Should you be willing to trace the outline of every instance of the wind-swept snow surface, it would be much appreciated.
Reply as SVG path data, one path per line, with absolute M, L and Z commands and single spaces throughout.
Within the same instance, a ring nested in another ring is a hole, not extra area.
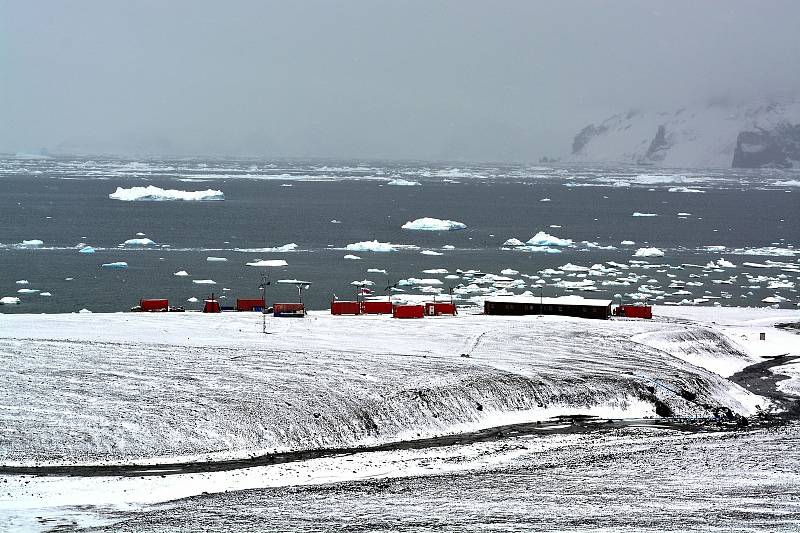
M 221 201 L 225 199 L 224 195 L 222 191 L 209 189 L 200 191 L 189 191 L 170 189 L 164 189 L 151 185 L 146 187 L 136 187 L 126 188 L 118 187 L 114 193 L 109 194 L 109 198 L 124 201 Z
M 668 391 L 689 391 L 705 403 L 747 414 L 767 402 L 715 374 L 667 353 L 629 340 L 629 335 L 674 329 L 672 323 L 591 321 L 561 317 L 497 317 L 477 315 L 404 322 L 387 317 L 337 317 L 320 312 L 303 321 L 269 319 L 269 343 L 247 314 L 183 314 L 12 315 L 0 322 L 0 383 L 10 409 L 0 410 L 0 425 L 13 428 L 0 452 L 0 462 L 120 460 L 218 454 L 238 456 L 270 450 L 290 450 L 378 443 L 458 432 L 506 423 L 543 420 L 558 414 L 590 414 L 612 418 L 654 416 L 658 404 L 677 414 L 704 414 L 703 409 Z M 56 396 L 60 399 L 59 409 L 48 408 Z M 418 285 L 439 280 L 407 280 Z M 653 381 L 667 388 L 652 390 Z M 403 343 L 386 342 L 402 337 Z

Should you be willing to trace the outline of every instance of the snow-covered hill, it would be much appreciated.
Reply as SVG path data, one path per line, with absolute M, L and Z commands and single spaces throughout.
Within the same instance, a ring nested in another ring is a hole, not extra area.
M 800 168 L 800 99 L 795 98 L 779 102 L 773 101 L 742 104 L 726 102 L 714 102 L 666 111 L 632 111 L 612 116 L 599 123 L 588 125 L 575 136 L 570 159 L 578 161 L 601 161 L 630 162 L 670 167 L 722 167 L 757 168 L 761 167 Z

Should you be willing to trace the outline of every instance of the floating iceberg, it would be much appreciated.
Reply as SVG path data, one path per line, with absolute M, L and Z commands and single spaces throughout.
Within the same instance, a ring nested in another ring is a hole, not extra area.
M 152 246 L 156 244 L 154 241 L 148 238 L 132 238 L 134 239 L 129 239 L 123 242 L 121 246 L 142 247 Z
M 526 242 L 527 244 L 535 246 L 557 246 L 564 247 L 573 245 L 573 240 L 569 239 L 562 239 L 551 235 L 543 231 L 540 231 Z
M 444 255 L 443 253 L 434 251 L 432 250 L 423 250 L 419 253 L 423 255 L 434 256 L 439 256 Z
M 402 286 L 415 285 L 429 285 L 427 286 L 436 285 L 441 285 L 444 283 L 438 279 L 429 278 L 421 279 L 411 277 L 413 278 L 404 279 L 399 281 L 398 285 Z
M 406 222 L 402 227 L 402 229 L 422 231 L 446 231 L 466 229 L 467 226 L 463 223 L 456 221 L 448 220 L 444 220 L 428 217 L 424 217 L 412 221 Z
M 635 245 L 635 241 L 628 240 L 624 240 L 620 242 L 620 244 L 625 245 Z
M 296 250 L 299 246 L 295 243 L 289 243 L 284 245 L 276 247 L 256 248 L 237 248 L 234 250 L 240 252 L 255 253 L 277 253 L 290 252 Z
M 127 269 L 128 267 L 128 263 L 123 261 L 117 261 L 119 262 L 115 262 L 105 263 L 101 265 L 103 268 L 116 269 Z
M 199 280 L 193 280 L 191 281 L 195 284 L 208 285 L 213 285 L 217 283 L 213 280 L 209 279 L 201 279 Z
M 361 258 L 361 257 L 351 254 L 347 254 L 343 256 L 344 259 L 353 260 L 360 260 Z
M 187 299 L 187 302 L 189 302 L 193 303 L 198 302 L 198 299 L 195 297 L 191 297 Z
M 209 189 L 204 191 L 188 191 L 169 189 L 165 190 L 151 185 L 146 187 L 134 187 L 127 189 L 120 187 L 113 193 L 109 194 L 109 198 L 124 201 L 221 201 L 225 199 L 222 191 Z
M 253 262 L 246 263 L 247 266 L 260 267 L 279 267 L 288 266 L 288 263 L 284 260 L 279 259 L 277 260 L 257 260 Z
M 220 257 L 208 256 L 206 259 L 207 262 L 224 262 L 228 261 L 228 259 L 224 257 Z
M 518 239 L 514 238 L 508 238 L 503 244 L 503 246 L 523 246 L 525 243 Z
M 654 213 L 649 213 L 635 212 L 631 215 L 634 217 L 654 217 L 658 216 L 658 215 Z
M 345 248 L 350 251 L 373 252 L 390 252 L 398 250 L 396 246 L 387 242 L 380 242 L 376 240 L 366 241 L 348 244 Z
M 86 254 L 91 254 L 95 253 L 96 249 L 90 246 L 84 246 L 86 247 L 82 247 L 79 251 L 79 253 Z
M 21 279 L 16 281 L 15 284 L 20 285 L 28 285 L 29 283 L 29 281 L 25 279 Z
M 49 297 L 53 295 L 49 292 L 42 292 L 38 295 L 45 297 Z
M 20 304 L 21 300 L 17 297 L 9 296 L 4 297 L 0 298 L 0 305 L 11 305 Z
M 184 277 L 189 275 L 187 271 L 183 270 L 177 272 L 176 273 L 175 271 L 174 276 Z
M 24 240 L 20 243 L 17 244 L 18 247 L 29 248 L 34 248 L 39 247 L 43 245 L 43 241 L 41 240 L 36 239 L 33 239 L 29 240 Z
M 34 294 L 40 292 L 38 289 L 22 288 L 18 290 L 17 289 L 17 293 L 22 294 Z
M 387 272 L 385 269 L 369 268 L 367 270 L 368 273 L 378 273 L 387 274 Z
M 640 248 L 635 251 L 634 256 L 639 257 L 664 257 L 664 252 L 658 248 L 652 247 L 646 247 L 644 248 Z
M 387 185 L 396 186 L 419 186 L 422 184 L 417 181 L 413 181 L 397 178 L 399 179 L 393 179 L 388 182 Z

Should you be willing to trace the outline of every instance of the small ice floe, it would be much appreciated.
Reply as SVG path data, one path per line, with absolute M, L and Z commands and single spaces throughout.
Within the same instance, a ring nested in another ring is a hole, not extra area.
M 45 297 L 49 297 L 53 295 L 49 292 L 42 292 L 38 295 Z
M 152 185 L 145 187 L 136 187 L 126 188 L 118 187 L 114 193 L 109 194 L 109 198 L 122 201 L 221 201 L 225 199 L 224 195 L 222 191 L 209 189 L 202 191 L 189 191 L 169 189 L 166 190 Z
M 175 273 L 172 275 L 182 277 L 189 276 L 188 272 L 184 270 L 181 270 Z
M 454 250 L 455 248 L 455 246 L 451 245 L 443 245 L 442 248 L 444 250 Z
M 619 243 L 622 245 L 634 245 L 636 244 L 635 241 L 629 240 L 624 240 Z
M 443 283 L 440 279 L 427 278 L 413 278 L 403 279 L 398 282 L 398 285 L 403 286 L 410 286 L 438 285 L 442 285 Z
M 678 215 L 676 216 L 683 217 L 688 217 L 693 215 L 690 213 L 684 212 L 680 212 L 676 214 Z
M 95 248 L 91 246 L 85 246 L 79 249 L 79 253 L 86 254 L 92 254 L 96 252 Z
M 340 221 L 336 219 L 332 219 L 330 222 L 330 223 L 335 224 L 341 224 L 341 221 Z
M 117 261 L 119 262 L 115 262 L 105 263 L 101 265 L 102 268 L 113 269 L 127 269 L 128 267 L 128 263 L 123 261 Z
M 206 285 L 215 285 L 216 283 L 214 280 L 210 279 L 199 279 L 191 281 L 195 284 Z
M 283 187 L 293 187 L 293 184 L 285 183 L 284 183 L 279 186 Z
M 549 198 L 543 198 L 538 201 L 542 202 L 549 202 L 552 200 Z
M 668 188 L 668 192 L 673 193 L 704 193 L 705 191 L 698 189 L 680 186 L 681 187 L 672 187 Z
M 359 280 L 353 281 L 352 280 L 351 285 L 358 286 L 373 286 L 374 284 L 375 283 L 370 280 L 365 279 L 363 280 Z
M 22 294 L 34 294 L 40 292 L 38 289 L 22 288 L 17 290 L 17 293 Z
M 420 252 L 422 255 L 435 256 L 440 256 L 444 255 L 443 253 L 434 251 L 432 250 L 423 250 Z
M 655 247 L 643 247 L 645 248 L 640 248 L 635 251 L 634 256 L 639 257 L 662 257 L 666 254 L 660 249 Z
M 21 303 L 21 302 L 20 298 L 12 296 L 7 296 L 0 298 L 0 305 L 16 305 Z
M 36 248 L 40 247 L 44 244 L 42 240 L 36 239 L 29 240 L 24 240 L 16 245 L 17 247 L 26 248 Z
M 137 232 L 136 235 L 141 237 L 146 235 L 145 233 L 141 232 Z
M 363 259 L 359 256 L 351 254 L 347 254 L 343 256 L 343 259 L 350 260 L 359 260 Z
M 279 259 L 275 260 L 258 260 L 251 262 L 246 263 L 247 266 L 258 267 L 281 267 L 288 266 L 288 263 L 284 260 Z
M 632 215 L 634 217 L 654 217 L 658 216 L 657 214 L 653 213 L 634 212 Z
M 369 268 L 367 270 L 368 273 L 376 273 L 387 274 L 387 272 L 385 269 Z
M 15 284 L 20 285 L 28 285 L 29 283 L 29 281 L 25 279 L 21 279 L 23 280 L 17 280 L 15 283 Z
M 344 248 L 349 251 L 374 252 L 392 252 L 397 250 L 396 246 L 387 242 L 380 242 L 376 240 L 364 241 L 349 244 Z
M 508 268 L 501 270 L 501 274 L 505 276 L 509 276 L 518 275 L 519 271 L 514 269 Z
M 762 302 L 772 304 L 778 304 L 787 301 L 789 299 L 779 295 L 772 295 L 774 296 L 767 297 L 761 300 Z
M 550 226 L 549 224 L 549 228 L 558 229 L 558 228 L 562 228 L 562 225 L 551 224 Z
M 422 184 L 418 181 L 404 180 L 406 179 L 396 178 L 398 179 L 393 179 L 387 182 L 387 185 L 394 186 L 419 186 Z
M 573 245 L 573 240 L 559 238 L 542 231 L 540 231 L 527 241 L 527 244 L 534 246 L 552 246 L 565 247 Z
M 229 260 L 225 257 L 220 257 L 208 256 L 206 259 L 207 262 L 225 262 Z
M 523 246 L 525 243 L 518 239 L 514 238 L 508 238 L 503 244 L 503 246 Z
M 195 297 L 191 297 L 187 299 L 187 302 L 189 302 L 193 303 L 198 302 L 198 299 Z
M 720 257 L 716 262 L 712 261 L 706 264 L 705 268 L 735 268 L 736 266 L 735 264 Z
M 588 267 L 577 265 L 570 263 L 568 263 L 560 267 L 559 267 L 561 271 L 566 272 L 587 272 L 591 269 Z
M 129 239 L 123 242 L 121 246 L 130 247 L 143 247 L 154 246 L 156 243 L 152 240 L 148 238 L 132 238 L 134 239 Z
M 295 243 L 287 243 L 287 244 L 275 247 L 255 248 L 237 248 L 234 250 L 238 252 L 257 253 L 279 253 L 290 252 L 296 250 L 299 246 Z
M 77 312 L 80 314 L 90 314 L 93 312 L 86 308 L 83 308 Z
M 422 271 L 423 273 L 428 274 L 447 274 L 450 272 L 446 269 L 442 268 L 437 268 L 435 269 L 427 269 Z
M 423 217 L 407 222 L 401 226 L 402 229 L 420 231 L 443 231 L 462 230 L 467 228 L 466 224 L 457 221 L 449 220 L 445 220 L 428 217 Z

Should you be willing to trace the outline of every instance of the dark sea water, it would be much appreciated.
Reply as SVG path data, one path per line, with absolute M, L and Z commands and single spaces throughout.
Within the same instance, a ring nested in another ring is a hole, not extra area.
M 499 291 L 539 293 L 539 280 L 545 296 L 576 294 L 583 296 L 671 303 L 797 307 L 800 278 L 800 172 L 745 171 L 586 166 L 553 167 L 355 162 L 283 162 L 232 160 L 116 160 L 0 158 L 0 297 L 20 297 L 21 305 L 0 305 L 0 312 L 125 311 L 143 298 L 168 297 L 171 304 L 197 310 L 211 292 L 223 296 L 222 305 L 234 305 L 237 297 L 257 297 L 262 270 L 245 264 L 260 259 L 285 259 L 289 266 L 269 269 L 270 279 L 302 279 L 313 283 L 302 296 L 310 309 L 325 309 L 332 297 L 351 298 L 355 291 L 352 281 L 371 280 L 376 294 L 405 278 L 438 278 L 443 296 L 453 286 L 460 304 L 476 303 L 483 294 Z M 213 189 L 224 192 L 225 201 L 121 201 L 108 198 L 117 189 L 148 185 L 190 191 Z M 502 244 L 511 237 L 526 241 L 541 230 L 574 243 L 546 251 L 521 251 Z M 413 231 L 401 229 L 402 224 L 421 217 L 455 220 L 468 225 L 460 231 Z M 474 280 L 456 271 L 477 270 L 498 275 L 506 268 L 520 272 L 507 275 L 517 282 L 484 283 L 463 289 Z M 415 247 L 383 253 L 345 250 L 348 244 L 371 240 Z M 267 301 L 293 301 L 298 297 L 293 286 L 271 284 Z M 143 249 L 119 246 L 142 233 L 157 244 Z M 654 247 L 664 252 L 663 257 L 634 257 L 636 249 Z M 608 272 L 560 269 L 568 264 L 586 267 L 602 263 Z M 251 251 L 296 243 L 291 252 Z M 102 263 L 127 261 L 128 269 L 103 269 Z M 412 284 L 393 294 L 428 294 Z M 415 186 L 389 185 L 396 177 L 420 183 Z M 444 273 L 423 273 L 428 269 L 444 269 L 460 278 L 446 278 Z M 94 254 L 78 253 L 81 242 L 97 249 Z M 723 258 L 736 266 L 706 266 Z M 213 279 L 214 285 L 193 284 L 196 279 Z M 208 256 L 228 258 L 225 262 L 207 262 Z M 180 269 L 191 274 L 185 278 L 172 275 Z M 37 239 L 42 245 L 23 245 L 23 241 Z M 370 268 L 387 270 L 387 274 L 366 272 Z M 345 254 L 356 254 L 361 260 L 344 259 Z M 634 217 L 634 211 L 658 216 Z M 423 255 L 425 249 L 442 255 Z

